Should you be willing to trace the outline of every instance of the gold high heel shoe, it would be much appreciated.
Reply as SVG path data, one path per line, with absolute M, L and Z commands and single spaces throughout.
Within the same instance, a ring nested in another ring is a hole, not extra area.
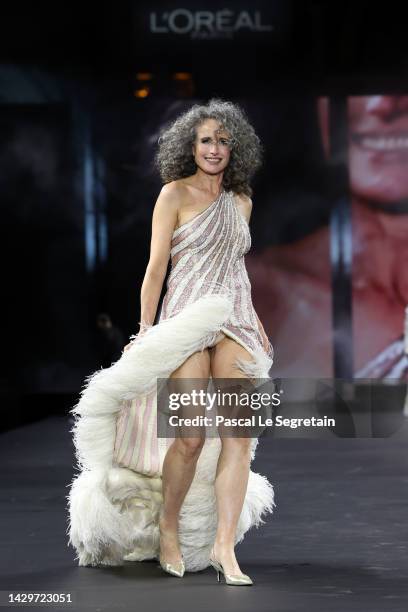
M 253 585 L 253 582 L 249 576 L 244 574 L 240 575 L 226 574 L 221 564 L 214 558 L 214 553 L 212 549 L 209 561 L 212 566 L 217 572 L 217 579 L 220 583 L 220 574 L 221 572 L 224 576 L 226 584 L 231 585 L 243 586 L 248 585 Z
M 172 575 L 180 578 L 184 576 L 185 570 L 185 566 L 183 556 L 181 561 L 176 564 L 172 564 L 164 561 L 162 560 L 160 554 L 159 556 L 159 562 L 162 569 L 166 572 Z
M 181 561 L 176 564 L 172 564 L 161 559 L 161 554 L 159 554 L 159 562 L 162 569 L 166 572 L 172 575 L 180 578 L 184 576 L 185 571 L 185 567 L 184 558 L 181 554 Z M 160 524 L 159 529 L 160 534 L 162 533 L 160 529 Z

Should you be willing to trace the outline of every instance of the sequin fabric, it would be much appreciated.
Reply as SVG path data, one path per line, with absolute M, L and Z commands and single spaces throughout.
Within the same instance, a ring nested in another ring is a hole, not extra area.
M 171 269 L 167 282 L 167 290 L 163 300 L 160 316 L 160 321 L 174 316 L 188 304 L 209 293 L 226 293 L 233 302 L 233 313 L 221 329 L 224 334 L 234 339 L 251 352 L 262 347 L 262 338 L 259 330 L 251 296 L 251 287 L 246 268 L 244 258 L 251 246 L 251 237 L 248 223 L 238 208 L 232 191 L 222 190 L 218 198 L 203 211 L 174 231 L 171 244 Z

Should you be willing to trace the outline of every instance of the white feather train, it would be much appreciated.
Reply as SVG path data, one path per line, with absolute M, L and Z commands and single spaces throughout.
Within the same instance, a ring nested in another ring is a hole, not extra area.
M 145 474 L 114 464 L 114 451 L 117 418 L 124 401 L 153 392 L 158 378 L 166 378 L 193 353 L 211 345 L 231 313 L 231 301 L 228 296 L 213 294 L 204 296 L 186 307 L 176 315 L 153 326 L 141 337 L 109 368 L 99 370 L 87 378 L 78 403 L 71 411 L 76 419 L 72 431 L 80 473 L 73 479 L 68 497 L 69 521 L 68 531 L 70 544 L 76 549 L 79 565 L 121 565 L 126 560 L 157 559 L 159 550 L 158 516 L 162 501 L 161 473 Z M 208 566 L 210 549 L 216 532 L 216 510 L 214 482 L 221 442 L 219 438 L 208 438 L 205 443 L 198 461 L 195 477 L 181 509 L 179 525 L 180 544 L 188 571 L 198 571 Z M 236 542 L 241 541 L 247 530 L 264 522 L 262 516 L 275 507 L 273 487 L 266 478 L 251 470 L 245 499 L 236 534 Z M 240 362 L 241 371 L 252 377 L 267 378 L 272 360 L 260 351 L 252 355 L 254 361 Z M 253 460 L 258 440 L 254 437 L 252 447 Z M 159 445 L 164 459 L 163 439 L 159 439 Z

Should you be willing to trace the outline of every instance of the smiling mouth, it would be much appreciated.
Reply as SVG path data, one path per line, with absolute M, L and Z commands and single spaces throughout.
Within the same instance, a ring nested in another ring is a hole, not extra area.
M 379 133 L 361 134 L 355 133 L 351 135 L 351 141 L 355 144 L 367 150 L 383 152 L 408 152 L 408 132 L 399 132 L 397 133 L 390 133 L 386 135 Z
M 211 163 L 218 163 L 222 161 L 222 159 L 220 158 L 207 158 L 206 156 L 205 160 Z

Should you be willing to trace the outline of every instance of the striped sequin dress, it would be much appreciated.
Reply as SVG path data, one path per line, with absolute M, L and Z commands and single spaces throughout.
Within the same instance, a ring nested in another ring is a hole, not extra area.
M 251 287 L 246 268 L 244 257 L 251 247 L 251 238 L 248 224 L 238 208 L 232 191 L 222 190 L 218 198 L 203 211 L 174 231 L 171 246 L 171 270 L 167 283 L 167 290 L 163 302 L 160 320 L 166 319 L 175 315 L 187 305 L 208 294 L 224 293 L 229 296 L 233 304 L 232 314 L 222 327 L 221 331 L 238 342 L 252 354 L 263 346 L 251 297 Z
M 244 258 L 252 243 L 248 224 L 238 209 L 232 192 L 222 190 L 218 198 L 203 211 L 174 231 L 171 246 L 171 269 L 158 323 L 149 329 L 109 368 L 99 370 L 89 377 L 78 404 L 72 411 L 76 418 L 73 430 L 76 455 L 81 472 L 72 482 L 69 498 L 69 541 L 76 549 L 80 565 L 118 565 L 125 561 L 157 558 L 159 551 L 158 517 L 162 501 L 162 467 L 166 452 L 173 440 L 157 436 L 157 378 L 166 379 L 193 353 L 215 344 L 226 334 L 248 350 L 248 359 L 237 358 L 235 365 L 249 378 L 267 378 L 272 362 L 272 350 L 264 351 L 251 298 L 251 289 Z M 217 520 L 214 484 L 221 440 L 217 436 L 206 439 L 198 461 L 194 478 L 180 512 L 179 527 L 180 545 L 188 571 L 198 571 L 208 566 Z M 262 525 L 264 513 L 273 511 L 274 489 L 265 477 L 250 470 L 247 489 L 235 539 L 240 542 L 250 527 Z M 253 438 L 252 460 L 258 440 Z

